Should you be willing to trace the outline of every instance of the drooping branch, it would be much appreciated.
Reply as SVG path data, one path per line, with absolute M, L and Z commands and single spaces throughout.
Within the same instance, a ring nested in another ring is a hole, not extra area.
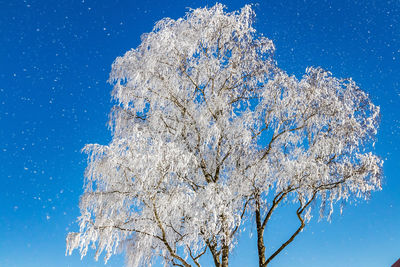
M 153 237 L 157 239 L 162 240 L 162 238 L 156 235 L 148 233 L 144 231 L 132 228 L 127 228 L 116 225 L 102 225 L 100 226 L 95 226 L 93 227 L 97 230 L 102 230 L 108 228 L 112 228 L 117 229 L 121 231 L 132 232 L 149 236 Z

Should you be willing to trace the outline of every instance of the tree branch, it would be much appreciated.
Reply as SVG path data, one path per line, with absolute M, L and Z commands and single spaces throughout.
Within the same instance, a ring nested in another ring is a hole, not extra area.
M 178 260 L 182 263 L 184 267 L 191 267 L 191 265 L 186 262 L 183 258 L 178 255 L 177 255 L 168 242 L 166 238 L 166 234 L 163 226 L 160 219 L 154 203 L 153 204 L 153 209 L 155 218 L 160 229 L 162 234 L 161 240 L 166 247 L 168 251 L 172 257 Z
M 301 223 L 299 227 L 298 228 L 288 240 L 284 243 L 267 259 L 263 265 L 263 266 L 267 266 L 267 264 L 281 252 L 285 247 L 291 243 L 294 239 L 302 230 L 305 226 L 304 218 L 300 217 L 303 212 L 310 204 L 315 198 L 317 193 L 317 191 L 315 191 L 310 199 L 303 207 L 302 202 L 299 198 L 300 203 L 300 207 L 297 209 L 296 214 Z
M 249 203 L 253 198 L 248 198 L 250 199 L 247 199 L 243 208 L 242 212 L 240 216 L 241 219 L 243 219 L 245 213 L 247 208 L 247 206 Z M 236 224 L 236 226 L 232 232 L 230 236 L 232 238 L 237 231 L 240 225 L 239 223 L 237 226 Z

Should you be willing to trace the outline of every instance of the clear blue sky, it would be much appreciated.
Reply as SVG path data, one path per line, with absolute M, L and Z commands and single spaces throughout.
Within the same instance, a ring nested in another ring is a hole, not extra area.
M 104 0 L 56 1 L 13 0 L 0 2 L 0 242 L 0 266 L 103 266 L 103 261 L 95 262 L 90 255 L 81 261 L 77 252 L 65 258 L 65 237 L 68 231 L 77 231 L 76 218 L 79 214 L 78 203 L 82 191 L 85 157 L 79 150 L 87 143 L 108 143 L 111 137 L 106 125 L 111 106 L 110 97 L 111 86 L 106 83 L 113 59 L 139 44 L 141 34 L 151 30 L 155 22 L 166 16 L 173 18 L 182 17 L 189 7 L 195 8 L 216 3 L 212 1 L 128 1 Z M 331 1 L 313 0 L 295 1 L 267 0 L 255 5 L 257 16 L 255 28 L 274 41 L 277 49 L 276 56 L 279 66 L 290 74 L 301 75 L 307 66 L 320 66 L 331 71 L 336 77 L 352 77 L 381 108 L 382 117 L 375 152 L 385 160 L 383 190 L 373 194 L 368 202 L 354 203 L 347 205 L 342 216 L 335 212 L 331 223 L 314 219 L 305 231 L 270 266 L 357 266 L 370 267 L 389 266 L 400 257 L 400 57 L 400 1 Z M 255 266 L 257 261 L 254 241 L 246 234 L 241 237 L 241 245 L 232 253 L 232 266 Z M 276 245 L 296 227 L 296 222 L 285 216 L 289 210 L 283 210 L 276 215 L 269 230 L 269 244 Z M 222 1 L 230 11 L 238 9 L 248 2 L 242 1 Z M 111 259 L 107 266 L 121 266 L 124 257 L 118 256 Z

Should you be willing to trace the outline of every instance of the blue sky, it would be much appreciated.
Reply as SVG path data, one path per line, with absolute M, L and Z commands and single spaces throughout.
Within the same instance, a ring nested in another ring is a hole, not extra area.
M 54 1 L 13 0 L 0 2 L 0 190 L 0 266 L 104 266 L 103 261 L 95 262 L 90 254 L 81 261 L 78 253 L 64 257 L 66 232 L 79 230 L 75 220 L 79 215 L 78 202 L 82 191 L 85 156 L 79 152 L 86 143 L 109 143 L 111 136 L 106 124 L 111 106 L 110 96 L 111 86 L 106 83 L 113 59 L 140 44 L 140 34 L 151 31 L 155 22 L 164 17 L 178 18 L 183 16 L 189 7 L 195 8 L 214 4 L 214 1 L 102 1 L 86 0 Z M 266 0 L 255 5 L 257 30 L 275 42 L 277 64 L 289 73 L 300 77 L 307 66 L 320 66 L 331 71 L 335 77 L 352 77 L 370 96 L 374 103 L 381 107 L 381 122 L 376 145 L 376 153 L 385 160 L 383 190 L 373 194 L 368 202 L 349 203 L 341 216 L 336 212 L 331 223 L 314 219 L 302 234 L 280 255 L 274 260 L 271 266 L 389 266 L 400 257 L 400 111 L 400 1 L 346 1 L 296 0 L 290 1 Z M 268 231 L 268 245 L 277 246 L 296 226 L 288 207 L 277 213 Z M 255 266 L 257 261 L 255 239 L 243 234 L 239 247 L 233 251 L 231 266 Z M 250 2 L 242 1 L 222 1 L 231 12 Z M 115 256 L 106 266 L 121 266 L 124 256 Z

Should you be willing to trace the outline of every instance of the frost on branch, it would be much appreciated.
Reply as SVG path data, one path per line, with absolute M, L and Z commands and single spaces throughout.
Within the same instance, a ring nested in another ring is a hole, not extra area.
M 249 5 L 237 12 L 227 13 L 222 5 L 218 4 L 211 8 L 194 9 L 178 20 L 164 19 L 157 23 L 153 31 L 143 36 L 141 45 L 115 60 L 109 80 L 114 84 L 112 95 L 117 103 L 110 113 L 111 143 L 107 145 L 88 145 L 83 149 L 88 155 L 88 166 L 85 173 L 85 191 L 80 200 L 80 232 L 68 234 L 67 243 L 68 254 L 78 247 L 83 257 L 90 246 L 96 249 L 96 259 L 105 250 L 105 261 L 120 248 L 126 250 L 128 266 L 149 266 L 159 255 L 167 265 L 200 266 L 199 260 L 206 252 L 210 254 L 216 266 L 227 266 L 230 252 L 245 220 L 255 218 L 258 232 L 263 233 L 265 226 L 274 210 L 282 201 L 289 200 L 299 205 L 297 212 L 302 228 L 311 217 L 311 202 L 320 199 L 322 216 L 326 205 L 332 206 L 338 201 L 345 201 L 352 197 L 367 197 L 372 190 L 380 189 L 381 160 L 369 151 L 369 144 L 376 134 L 379 110 L 351 79 L 338 79 L 320 68 L 308 68 L 301 81 L 279 69 L 273 60 L 274 46 L 270 40 L 256 33 L 252 25 L 254 14 Z M 272 258 L 260 260 L 265 266 Z

